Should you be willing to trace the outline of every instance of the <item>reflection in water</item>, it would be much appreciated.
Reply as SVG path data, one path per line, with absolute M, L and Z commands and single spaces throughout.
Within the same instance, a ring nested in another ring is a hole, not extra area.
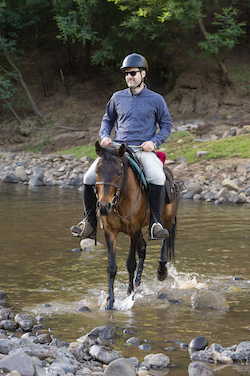
M 250 303 L 248 298 L 250 290 L 250 261 L 249 257 L 250 239 L 249 229 L 250 215 L 250 206 L 216 206 L 202 202 L 181 200 L 178 216 L 175 263 L 168 266 L 169 276 L 164 282 L 159 282 L 155 276 L 160 252 L 160 242 L 148 241 L 144 272 L 141 285 L 135 292 L 134 296 L 126 297 L 128 274 L 126 270 L 126 261 L 128 246 L 128 236 L 118 235 L 117 259 L 118 271 L 115 283 L 116 311 L 108 312 L 103 309 L 107 295 L 107 276 L 106 271 L 107 255 L 105 250 L 92 252 L 72 253 L 70 249 L 78 247 L 78 240 L 71 237 L 69 229 L 82 215 L 81 194 L 76 190 L 63 190 L 57 187 L 39 187 L 31 189 L 26 185 L 0 185 L 1 228 L 0 247 L 0 289 L 7 293 L 7 304 L 13 308 L 14 313 L 21 312 L 45 315 L 47 327 L 62 339 L 74 340 L 99 325 L 112 324 L 116 326 L 119 335 L 115 342 L 115 348 L 122 351 L 124 356 L 137 356 L 141 362 L 146 354 L 138 349 L 130 349 L 124 344 L 128 338 L 134 335 L 142 342 L 146 339 L 151 341 L 152 352 L 164 352 L 170 341 L 179 340 L 189 343 L 195 336 L 202 335 L 207 337 L 210 344 L 216 342 L 225 347 L 249 339 L 249 319 Z M 223 293 L 230 305 L 230 311 L 196 310 L 191 308 L 190 299 L 195 290 L 207 288 Z M 176 350 L 168 354 L 176 367 L 169 370 L 169 375 L 187 375 L 187 367 L 190 362 L 188 354 L 171 341 Z M 249 366 L 234 366 L 227 367 L 213 366 L 219 375 L 250 374 Z M 90 308 L 91 312 L 76 312 L 83 304 Z M 161 291 L 166 295 L 168 299 L 156 299 Z M 103 233 L 99 230 L 98 241 L 104 243 Z M 122 333 L 125 328 L 130 330 L 129 334 Z

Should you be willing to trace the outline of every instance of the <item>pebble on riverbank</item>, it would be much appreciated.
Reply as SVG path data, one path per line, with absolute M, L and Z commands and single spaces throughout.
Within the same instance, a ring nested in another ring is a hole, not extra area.
M 79 159 L 73 154 L 66 154 L 44 155 L 41 153 L 22 153 L 0 152 L 0 180 L 4 183 L 17 183 L 32 186 L 58 186 L 62 189 L 67 189 L 78 188 L 81 192 L 83 181 L 83 177 L 92 162 L 91 159 L 85 156 Z M 183 157 L 179 157 L 177 162 L 167 160 L 166 163 L 172 170 L 176 180 L 183 180 L 185 184 L 185 190 L 182 197 L 185 199 L 202 200 L 216 204 L 229 203 L 235 204 L 250 203 L 250 160 L 239 163 L 238 167 L 231 163 L 226 166 L 215 167 L 212 163 L 207 165 L 205 171 L 198 171 L 188 180 L 184 178 L 189 168 Z
M 119 374 L 124 376 L 147 375 L 152 375 L 158 370 L 158 374 L 168 374 L 168 366 L 175 366 L 170 364 L 170 358 L 163 353 L 151 353 L 144 356 L 144 360 L 140 363 L 136 357 L 124 358 L 121 353 L 113 349 L 113 343 L 116 336 L 116 329 L 112 326 L 100 326 L 95 328 L 90 332 L 71 343 L 62 341 L 47 332 L 43 323 L 45 319 L 39 315 L 35 318 L 30 315 L 22 314 L 14 315 L 10 308 L 0 307 L 0 352 L 0 369 L 3 373 L 14 372 L 16 376 L 44 376 L 49 373 L 55 373 L 59 376 L 92 376 L 100 376 L 104 375 L 111 376 Z M 212 374 L 208 363 L 220 363 L 228 365 L 236 362 L 241 364 L 250 362 L 250 341 L 244 341 L 239 344 L 224 348 L 220 345 L 215 343 L 209 346 L 206 337 L 199 336 L 191 341 L 189 346 L 181 347 L 181 341 L 173 340 L 183 349 L 188 349 L 192 363 L 188 367 L 189 376 L 208 375 Z M 127 343 L 140 349 L 140 340 L 132 336 Z M 4 328 L 3 323 L 8 319 L 17 325 L 10 330 Z M 146 351 L 151 351 L 151 348 Z

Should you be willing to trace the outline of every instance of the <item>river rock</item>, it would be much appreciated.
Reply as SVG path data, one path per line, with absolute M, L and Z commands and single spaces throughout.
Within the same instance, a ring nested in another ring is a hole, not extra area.
M 138 339 L 139 338 L 133 337 L 129 338 L 126 342 L 126 344 L 130 346 L 137 347 L 141 344 L 140 343 Z
M 236 204 L 239 204 L 247 202 L 246 201 L 246 196 L 243 194 L 234 194 L 230 197 L 229 202 Z
M 19 181 L 19 180 L 14 173 L 10 172 L 9 172 L 3 177 L 2 182 L 5 183 L 18 183 Z
M 232 180 L 231 180 L 227 178 L 225 178 L 222 182 L 222 186 L 228 188 L 229 190 L 238 191 L 239 189 L 238 185 Z
M 196 193 L 197 194 L 201 193 L 202 192 L 202 188 L 200 184 L 198 183 L 192 182 L 185 185 L 185 186 L 187 190 L 187 191 L 191 191 Z
M 15 331 L 17 329 L 18 325 L 14 320 L 2 320 L 0 323 L 0 328 L 1 326 L 4 330 L 9 331 Z
M 191 376 L 211 376 L 213 375 L 213 371 L 211 370 L 210 366 L 203 362 L 199 361 L 195 361 L 191 363 L 190 363 L 188 367 L 188 375 Z
M 89 352 L 89 353 L 93 358 L 98 360 L 105 364 L 109 364 L 112 361 L 119 358 L 120 356 L 118 352 L 114 350 L 109 350 L 111 349 L 102 346 L 94 345 L 90 347 Z
M 109 376 L 119 376 L 117 375 L 124 376 L 136 376 L 135 368 L 129 360 L 124 358 L 120 358 L 122 359 L 118 359 L 111 361 L 106 369 L 105 368 L 104 375 Z
M 226 310 L 229 309 L 229 305 L 226 299 L 220 294 L 214 291 L 208 290 L 199 290 L 201 291 L 196 291 L 191 297 L 191 304 L 193 308 L 208 309 Z
M 0 339 L 0 353 L 3 354 L 7 354 L 5 355 L 9 354 L 9 352 L 13 350 L 18 349 L 18 347 L 15 343 L 8 339 Z
M 18 166 L 15 171 L 15 174 L 18 179 L 23 182 L 28 180 L 28 176 L 25 170 L 22 166 Z
M 169 357 L 161 353 L 157 353 L 159 354 L 150 354 L 144 357 L 144 361 L 149 364 L 150 367 L 153 368 L 157 368 L 161 369 L 162 368 L 166 368 L 170 362 L 170 361 Z
M 190 353 L 191 352 L 201 350 L 203 350 L 208 344 L 208 343 L 207 339 L 203 336 L 199 336 L 195 338 L 190 342 L 190 343 L 188 347 Z
M 15 319 L 15 322 L 19 324 L 20 328 L 24 330 L 25 331 L 31 331 L 34 324 L 35 326 L 36 322 L 35 318 L 29 315 L 25 314 L 22 314 L 20 313 L 16 315 L 14 319 Z
M 29 356 L 27 354 L 18 352 L 13 352 L 15 353 L 11 354 L 0 360 L 0 369 L 6 369 L 10 372 L 13 371 L 17 371 L 19 372 L 21 376 L 33 376 L 34 374 L 33 359 Z
M 11 314 L 11 309 L 9 308 L 4 307 L 0 306 L 0 321 L 3 320 L 9 319 Z
M 150 345 L 146 343 L 142 344 L 139 346 L 138 347 L 139 350 L 146 351 L 150 351 L 152 349 Z
M 40 186 L 44 185 L 43 178 L 44 180 L 44 174 L 41 170 L 40 172 L 38 172 L 34 175 L 33 175 L 29 181 L 29 185 L 34 186 Z
M 96 338 L 98 337 L 107 339 L 111 339 L 115 337 L 116 335 L 115 329 L 114 327 L 109 325 L 110 326 L 99 326 L 95 328 L 90 332 L 87 335 L 87 337 L 92 338 Z

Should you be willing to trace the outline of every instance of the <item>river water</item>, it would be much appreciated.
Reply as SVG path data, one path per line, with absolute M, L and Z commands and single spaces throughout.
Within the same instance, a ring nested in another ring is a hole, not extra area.
M 209 344 L 218 343 L 225 347 L 250 339 L 250 206 L 216 206 L 212 203 L 199 202 L 181 199 L 179 207 L 175 263 L 168 266 L 169 276 L 164 282 L 158 282 L 156 275 L 160 250 L 160 241 L 148 241 L 146 261 L 141 285 L 136 292 L 133 300 L 126 295 L 128 275 L 125 265 L 129 239 L 124 235 L 119 235 L 117 250 L 117 259 L 118 271 L 115 284 L 116 310 L 111 312 L 103 310 L 108 284 L 106 271 L 107 257 L 105 249 L 75 253 L 70 250 L 79 246 L 78 239 L 71 236 L 69 230 L 72 224 L 76 224 L 82 215 L 81 195 L 76 189 L 64 190 L 57 187 L 32 187 L 16 184 L 1 184 L 0 189 L 0 230 L 0 287 L 7 295 L 6 303 L 15 313 L 22 312 L 34 315 L 41 314 L 45 316 L 47 328 L 62 340 L 73 341 L 99 325 L 115 325 L 118 335 L 114 343 L 114 348 L 122 352 L 123 356 L 137 356 L 141 362 L 147 353 L 134 347 L 128 347 L 125 343 L 128 338 L 134 336 L 138 337 L 141 343 L 149 342 L 152 349 L 150 353 L 161 352 L 169 356 L 174 367 L 170 367 L 165 373 L 174 376 L 187 375 L 187 368 L 190 361 L 188 352 L 180 349 L 174 341 L 178 340 L 188 343 L 196 336 L 203 335 L 208 339 Z M 192 309 L 190 302 L 191 295 L 198 289 L 207 288 L 223 293 L 231 308 L 227 311 L 203 310 Z M 250 365 L 211 365 L 216 375 L 250 375 Z M 179 303 L 172 303 L 156 298 L 161 291 L 165 293 L 168 299 Z M 105 244 L 102 230 L 98 229 L 98 241 Z M 76 312 L 83 305 L 90 307 L 90 312 Z M 170 346 L 175 347 L 173 351 L 164 350 Z M 125 334 L 124 329 L 130 332 Z

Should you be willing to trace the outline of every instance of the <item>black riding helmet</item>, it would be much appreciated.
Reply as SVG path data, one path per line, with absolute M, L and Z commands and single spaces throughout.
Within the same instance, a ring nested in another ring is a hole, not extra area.
M 140 69 L 146 70 L 147 73 L 149 68 L 147 60 L 141 55 L 136 53 L 133 53 L 128 55 L 124 58 L 122 65 L 120 69 L 123 70 L 127 68 L 131 68 L 136 67 Z

